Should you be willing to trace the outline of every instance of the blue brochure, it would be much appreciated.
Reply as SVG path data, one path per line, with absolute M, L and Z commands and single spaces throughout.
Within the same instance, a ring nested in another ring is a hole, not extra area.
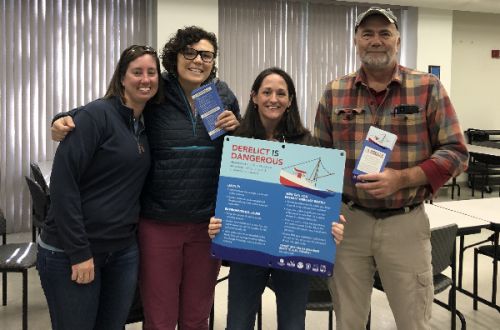
M 363 143 L 362 149 L 359 157 L 356 161 L 352 176 L 353 181 L 358 181 L 357 177 L 361 174 L 372 173 L 379 173 L 383 171 L 389 159 L 395 144 L 397 140 L 397 136 L 395 134 L 385 131 L 373 126 L 371 126 Z
M 269 267 L 324 276 L 331 276 L 335 259 L 335 243 L 331 233 L 331 223 L 339 219 L 346 153 L 339 150 L 245 138 L 225 136 L 224 141 L 216 208 L 216 217 L 222 219 L 222 230 L 212 242 L 212 255 L 217 258 Z
M 227 132 L 223 129 L 217 128 L 215 124 L 217 118 L 224 110 L 223 104 L 218 94 L 215 84 L 213 82 L 202 86 L 192 91 L 192 97 L 194 101 L 196 110 L 199 114 L 211 139 L 213 140 Z

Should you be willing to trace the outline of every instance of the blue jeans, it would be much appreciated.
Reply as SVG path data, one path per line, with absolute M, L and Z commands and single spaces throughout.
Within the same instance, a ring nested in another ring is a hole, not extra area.
M 239 263 L 231 262 L 229 277 L 228 307 L 227 324 L 227 330 L 245 330 L 254 329 L 255 319 L 262 294 L 268 281 L 269 276 L 271 276 L 274 291 L 276 296 L 277 310 L 278 330 L 301 330 L 305 329 L 305 318 L 309 287 L 309 275 Z
M 136 290 L 139 259 L 137 244 L 133 245 L 117 252 L 94 254 L 95 280 L 88 284 L 78 284 L 71 280 L 71 265 L 69 259 L 64 252 L 56 252 L 38 247 L 37 267 L 44 292 L 48 303 L 53 330 L 85 330 L 98 329 L 107 330 L 122 329 L 126 321 Z

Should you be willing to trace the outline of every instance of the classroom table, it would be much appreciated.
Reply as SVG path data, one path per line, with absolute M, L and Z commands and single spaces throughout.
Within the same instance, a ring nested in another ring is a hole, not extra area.
M 486 146 L 470 144 L 466 144 L 466 147 L 469 153 L 475 154 L 479 154 L 491 156 L 500 157 L 500 149 L 498 148 L 486 147 Z
M 499 225 L 500 223 L 500 214 L 499 209 L 500 201 L 500 197 L 494 197 L 492 198 L 474 199 L 455 201 L 449 201 L 436 203 L 432 204 L 434 205 L 469 216 L 475 218 L 480 219 L 489 223 Z
M 500 217 L 499 206 L 500 200 L 499 196 L 494 198 L 474 199 L 458 201 L 452 201 L 436 203 L 437 206 L 477 219 L 487 222 L 487 228 L 494 232 L 494 242 L 498 242 L 498 237 L 500 230 Z M 473 294 L 462 287 L 461 274 L 462 268 L 459 266 L 459 274 L 457 290 L 469 296 L 473 297 Z M 493 296 L 491 302 L 481 297 L 477 297 L 478 301 L 483 303 L 500 311 L 500 309 L 494 301 Z M 496 293 L 496 281 L 494 281 L 492 291 L 494 296 Z M 464 247 L 461 240 L 460 252 L 462 253 L 461 257 L 463 258 L 463 251 Z
M 486 228 L 489 224 L 489 222 L 482 219 L 449 209 L 444 204 L 448 202 L 442 202 L 440 203 L 432 203 L 434 204 L 426 203 L 424 204 L 427 215 L 428 215 L 431 229 L 451 224 L 457 224 L 458 228 L 457 236 L 460 236 L 478 233 L 480 232 L 481 228 Z M 462 201 L 453 201 L 453 203 L 464 202 Z
M 494 141 L 490 140 L 488 141 L 476 141 L 475 140 L 474 145 L 487 147 L 491 148 L 495 148 L 499 149 L 500 147 L 500 141 Z

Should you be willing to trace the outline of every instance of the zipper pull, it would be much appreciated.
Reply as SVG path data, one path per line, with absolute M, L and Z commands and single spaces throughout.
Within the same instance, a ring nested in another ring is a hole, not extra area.
M 143 144 L 139 141 L 137 141 L 138 150 L 139 154 L 143 154 L 145 151 Z

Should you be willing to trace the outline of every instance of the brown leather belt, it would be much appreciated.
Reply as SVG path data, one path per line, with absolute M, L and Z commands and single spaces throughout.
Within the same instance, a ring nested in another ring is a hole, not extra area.
M 383 219 L 391 217 L 397 215 L 408 213 L 421 205 L 422 203 L 413 204 L 405 207 L 390 209 L 375 209 L 369 208 L 356 204 L 348 199 L 342 195 L 342 202 L 346 204 L 347 206 L 361 210 L 365 212 L 369 213 L 378 219 Z

